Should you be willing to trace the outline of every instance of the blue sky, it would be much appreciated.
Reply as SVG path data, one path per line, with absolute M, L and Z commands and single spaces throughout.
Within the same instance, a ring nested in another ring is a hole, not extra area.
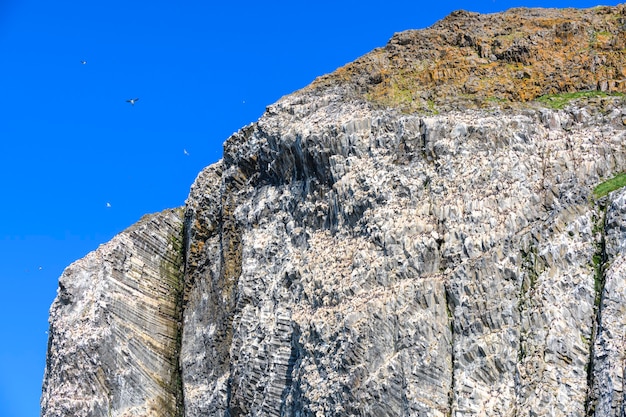
M 218 5 L 205 1 L 122 0 L 96 1 L 60 0 L 0 0 L 0 276 L 4 296 L 0 306 L 0 417 L 30 417 L 38 415 L 46 351 L 47 310 L 55 297 L 58 279 L 64 268 L 139 219 L 144 214 L 182 205 L 197 173 L 205 166 L 220 159 L 223 141 L 233 132 L 259 118 L 269 104 L 387 42 L 394 32 L 427 27 L 452 11 L 462 9 L 486 13 L 517 7 L 591 7 L 598 4 L 615 5 L 618 1 L 510 1 L 490 0 L 423 2 L 394 0 L 380 1 L 234 1 Z M 131 98 L 140 98 L 133 107 L 125 101 Z

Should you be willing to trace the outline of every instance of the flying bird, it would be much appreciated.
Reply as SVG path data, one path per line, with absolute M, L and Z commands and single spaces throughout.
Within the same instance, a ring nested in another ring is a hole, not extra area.
M 108 201 L 106 204 L 107 209 L 108 208 L 112 207 L 111 206 L 111 205 Z
M 125 101 L 128 102 L 132 105 L 134 106 L 135 102 L 136 102 L 140 99 L 139 98 L 135 98 L 133 99 L 129 99 Z
M 183 149 L 184 155 L 189 156 L 189 152 L 185 149 Z
M 87 61 L 83 60 L 81 60 L 80 63 L 83 64 L 83 65 L 87 63 Z

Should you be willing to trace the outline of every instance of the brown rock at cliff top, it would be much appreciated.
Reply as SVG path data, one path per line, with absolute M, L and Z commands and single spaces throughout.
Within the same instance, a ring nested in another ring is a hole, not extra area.
M 310 88 L 317 88 L 338 83 L 345 85 L 357 96 L 384 107 L 398 107 L 405 111 L 437 111 L 515 102 L 526 102 L 546 94 L 590 90 L 626 93 L 626 4 L 614 7 L 599 6 L 589 9 L 540 9 L 518 8 L 495 14 L 481 14 L 463 11 L 454 12 L 428 29 L 406 31 L 395 34 L 384 48 L 379 48 L 313 83 Z

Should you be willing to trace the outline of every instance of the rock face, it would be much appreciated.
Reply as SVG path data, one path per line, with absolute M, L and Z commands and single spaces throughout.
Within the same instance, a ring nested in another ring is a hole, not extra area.
M 182 297 L 182 210 L 169 210 L 155 215 L 145 216 L 141 221 L 85 257 L 69 266 L 60 278 L 58 294 L 51 308 L 48 353 L 42 399 L 42 415 L 47 416 L 180 416 L 182 408 L 182 396 L 178 355 L 180 348 L 180 329 Z
M 331 85 L 341 85 L 345 92 L 364 98 L 380 107 L 391 106 L 409 112 L 432 112 L 469 107 L 483 107 L 498 103 L 505 106 L 528 101 L 545 94 L 591 90 L 626 92 L 626 38 L 624 26 L 626 22 L 626 4 L 615 7 L 596 7 L 592 9 L 535 9 L 519 8 L 496 14 L 481 14 L 462 11 L 454 13 L 427 29 L 396 33 L 384 48 L 379 48 L 313 83 L 310 88 L 325 88 Z
M 626 191 L 622 189 L 597 199 L 593 187 L 626 169 L 626 114 L 623 97 L 586 97 L 557 110 L 531 103 L 482 108 L 471 106 L 435 114 L 408 112 L 405 106 L 384 107 L 352 78 L 345 79 L 345 68 L 270 106 L 259 121 L 242 129 L 225 142 L 223 160 L 202 170 L 191 189 L 182 220 L 175 210 L 148 218 L 65 270 L 51 314 L 51 333 L 41 416 L 424 416 L 625 416 L 626 325 Z M 557 30 L 623 20 L 623 6 L 582 11 L 518 10 L 502 16 L 513 26 L 519 13 Z M 424 32 L 395 35 L 390 44 L 408 54 L 415 43 L 397 41 L 448 33 L 451 20 L 461 28 L 492 17 L 458 13 Z M 623 25 L 597 27 L 613 34 L 618 49 L 626 33 Z M 356 62 L 351 74 L 368 71 Z M 523 20 L 511 33 L 523 31 L 528 22 Z M 611 50 L 616 62 L 623 58 L 615 48 Z M 393 73 L 414 68 L 403 63 Z

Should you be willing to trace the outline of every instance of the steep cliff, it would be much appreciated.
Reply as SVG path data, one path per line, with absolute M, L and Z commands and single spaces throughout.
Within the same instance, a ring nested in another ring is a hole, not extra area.
M 51 331 L 42 405 L 42 416 L 247 416 L 286 415 L 456 416 L 485 415 L 624 416 L 626 351 L 626 191 L 619 189 L 605 196 L 593 192 L 596 186 L 626 169 L 626 111 L 621 93 L 626 62 L 626 7 L 579 10 L 516 9 L 496 16 L 458 12 L 426 30 L 397 33 L 387 45 L 273 104 L 257 122 L 241 129 L 225 142 L 223 160 L 202 170 L 192 187 L 182 216 L 175 210 L 149 217 L 65 270 L 51 313 Z
M 60 279 L 58 293 L 50 311 L 50 325 L 47 364 L 42 399 L 42 415 L 55 416 L 169 416 L 180 415 L 182 411 L 182 396 L 178 356 L 180 349 L 180 332 L 183 282 L 182 269 L 182 210 L 169 210 L 155 215 L 145 216 L 142 220 L 66 269 Z

